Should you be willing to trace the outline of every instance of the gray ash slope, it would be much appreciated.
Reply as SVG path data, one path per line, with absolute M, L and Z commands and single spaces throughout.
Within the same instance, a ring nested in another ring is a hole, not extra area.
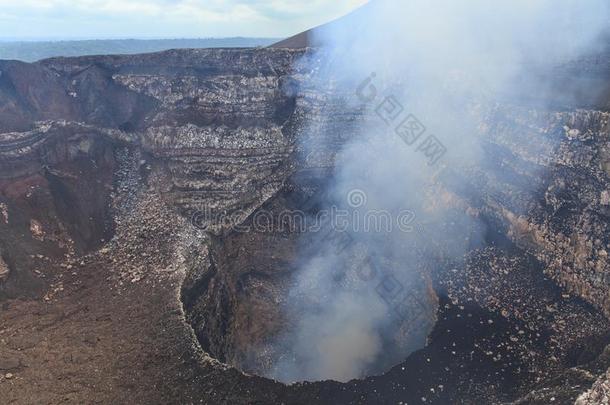
M 150 356 L 133 356 L 134 347 L 96 345 L 93 365 L 108 356 L 123 377 L 139 381 L 132 385 L 115 382 L 111 369 L 103 368 L 97 393 L 85 384 L 72 393 L 83 401 L 94 394 L 106 401 L 128 397 L 132 402 L 275 403 L 422 403 L 550 403 L 572 403 L 580 396 L 593 405 L 603 393 L 610 361 L 610 267 L 607 260 L 610 249 L 610 138 L 609 119 L 610 57 L 605 55 L 571 64 L 555 71 L 558 85 L 596 82 L 600 94 L 558 101 L 553 110 L 544 109 L 530 96 L 516 95 L 473 111 L 488 158 L 479 166 L 446 168 L 429 183 L 435 204 L 476 215 L 486 223 L 485 248 L 471 251 L 462 267 L 457 268 L 441 245 L 433 247 L 438 265 L 426 270 L 439 303 L 438 319 L 427 346 L 381 376 L 343 384 L 328 382 L 284 385 L 243 374 L 206 356 L 240 367 L 256 345 L 284 325 L 274 306 L 290 276 L 296 236 L 285 232 L 235 233 L 220 224 L 204 231 L 189 224 L 193 213 L 207 207 L 210 216 L 232 212 L 246 224 L 260 208 L 274 212 L 309 199 L 332 173 L 335 153 L 349 136 L 349 126 L 358 124 L 359 112 L 346 108 L 346 94 L 311 92 L 304 86 L 312 72 L 299 70 L 298 59 L 313 51 L 277 49 L 241 50 L 176 50 L 148 55 L 48 59 L 38 63 L 0 62 L 0 294 L 5 301 L 2 328 L 11 340 L 25 339 L 29 328 L 18 329 L 20 308 L 42 302 L 46 309 L 85 303 L 93 318 L 98 311 L 135 311 L 143 318 L 109 326 Z M 61 399 L 51 380 L 37 379 L 35 367 L 16 366 L 12 372 L 18 378 L 0 382 L 0 394 L 17 402 Z M 58 355 L 51 370 L 71 368 L 66 382 L 92 371 Z M 304 159 L 298 148 L 305 135 L 322 150 L 315 160 Z M 57 335 L 71 330 L 72 312 L 67 311 L 54 322 Z M 451 190 L 443 178 L 463 177 L 470 186 Z M 3 358 L 24 356 L 8 346 L 0 348 Z M 543 167 L 545 175 L 537 179 L 523 166 Z M 36 365 L 36 356 L 26 350 L 22 363 Z M 168 310 L 165 320 L 145 308 Z M 313 121 L 318 132 L 302 129 Z M 80 287 L 95 294 L 76 293 Z M 113 301 L 127 303 L 115 309 Z

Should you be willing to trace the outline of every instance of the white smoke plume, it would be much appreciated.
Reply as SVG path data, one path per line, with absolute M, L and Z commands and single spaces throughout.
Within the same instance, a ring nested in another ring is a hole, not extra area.
M 334 175 L 329 185 L 330 203 L 349 210 L 345 196 L 355 188 L 365 191 L 366 204 L 359 209 L 386 211 L 396 216 L 404 209 L 415 211 L 418 223 L 425 224 L 427 238 L 416 232 L 350 232 L 355 243 L 352 249 L 339 253 L 322 236 L 310 235 L 303 240 L 298 271 L 285 313 L 293 327 L 277 339 L 279 350 L 270 375 L 284 382 L 331 379 L 345 381 L 384 371 L 424 344 L 430 325 L 421 328 L 409 342 L 399 342 L 406 326 L 392 317 L 376 282 L 350 276 L 359 258 L 373 255 L 378 261 L 375 271 L 386 274 L 384 269 L 391 269 L 400 286 L 421 291 L 427 288 L 417 270 L 427 263 L 410 248 L 412 241 L 433 252 L 432 240 L 441 244 L 457 259 L 478 242 L 480 235 L 466 230 L 481 230 L 482 225 L 465 213 L 444 210 L 440 197 L 426 191 L 438 172 L 447 167 L 475 164 L 482 156 L 477 131 L 478 123 L 469 118 L 469 110 L 478 102 L 534 92 L 539 99 L 552 99 L 551 87 L 544 83 L 545 73 L 552 67 L 577 57 L 599 45 L 600 34 L 609 26 L 607 0 L 420 0 L 400 1 L 378 0 L 368 4 L 343 21 L 320 30 L 316 41 L 324 45 L 319 57 L 327 59 L 325 67 L 311 65 L 318 73 L 309 85 L 323 92 L 332 81 L 340 93 L 354 96 L 345 100 L 345 111 L 365 109 L 366 117 L 341 152 Z M 410 146 L 394 130 L 410 114 L 425 127 L 426 132 Z M 421 145 L 429 135 L 434 135 L 447 151 L 441 157 L 427 156 Z M 375 112 L 387 96 L 392 96 L 400 105 L 388 105 Z M 436 225 L 457 224 L 450 233 Z M 436 308 L 431 302 L 425 316 L 430 318 Z

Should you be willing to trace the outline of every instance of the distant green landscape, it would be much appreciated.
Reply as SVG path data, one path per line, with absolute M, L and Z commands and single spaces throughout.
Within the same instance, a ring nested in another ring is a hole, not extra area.
M 246 38 L 236 37 L 234 38 L 172 39 L 153 39 L 139 40 L 135 39 L 115 40 L 85 40 L 63 41 L 0 41 L 0 60 L 19 60 L 27 62 L 31 62 L 52 57 L 63 56 L 73 56 L 119 54 L 131 54 L 155 52 L 171 49 L 198 48 L 239 48 L 264 47 L 279 41 L 279 39 L 269 38 Z

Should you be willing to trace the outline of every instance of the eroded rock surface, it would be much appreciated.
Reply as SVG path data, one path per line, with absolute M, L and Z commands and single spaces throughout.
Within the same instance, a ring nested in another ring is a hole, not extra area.
M 0 281 L 4 281 L 8 276 L 10 271 L 7 264 L 0 258 Z
M 610 369 L 605 375 L 600 377 L 598 381 L 596 381 L 591 390 L 584 394 L 580 396 L 576 402 L 576 405 L 594 405 L 592 404 L 606 405 L 610 403 Z

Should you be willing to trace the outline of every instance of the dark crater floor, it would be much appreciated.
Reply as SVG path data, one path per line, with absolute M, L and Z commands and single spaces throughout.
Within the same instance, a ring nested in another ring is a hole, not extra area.
M 541 263 L 505 237 L 501 228 L 490 219 L 487 228 L 500 230 L 489 231 L 474 245 L 464 261 L 456 262 L 442 241 L 431 241 L 422 227 L 408 245 L 427 264 L 416 284 L 410 285 L 416 300 L 402 302 L 401 313 L 414 314 L 410 305 L 418 310 L 411 318 L 396 317 L 391 307 L 387 316 L 396 326 L 384 342 L 385 356 L 380 358 L 359 378 L 343 384 L 332 382 L 296 384 L 296 388 L 318 389 L 328 393 L 325 400 L 349 402 L 355 392 L 362 392 L 361 402 L 370 403 L 451 403 L 457 398 L 470 398 L 466 403 L 510 402 L 534 390 L 564 381 L 574 384 L 574 389 L 565 389 L 558 403 L 567 403 L 575 399 L 586 380 L 574 374 L 573 369 L 600 368 L 596 361 L 610 338 L 610 322 L 592 306 L 568 293 L 544 276 Z M 278 215 L 288 209 L 316 213 L 325 206 L 322 197 L 293 184 L 260 209 L 269 215 L 266 230 L 230 232 L 215 237 L 211 243 L 210 263 L 194 284 L 186 283 L 182 294 L 187 316 L 204 350 L 217 359 L 249 374 L 274 377 L 273 368 L 279 352 L 291 350 L 276 339 L 295 326 L 286 315 L 288 292 L 297 269 L 298 250 L 302 243 L 318 250 L 320 239 L 326 244 L 339 244 L 348 257 L 357 255 L 358 246 L 343 243 L 332 229 L 305 234 L 286 227 L 274 228 L 282 219 Z M 339 270 L 341 278 L 353 271 L 348 258 L 344 268 Z M 371 279 L 371 288 L 383 286 L 384 278 Z M 440 224 L 450 235 L 455 224 Z M 393 263 L 394 271 L 404 271 L 400 264 Z M 252 227 L 256 213 L 245 223 Z

